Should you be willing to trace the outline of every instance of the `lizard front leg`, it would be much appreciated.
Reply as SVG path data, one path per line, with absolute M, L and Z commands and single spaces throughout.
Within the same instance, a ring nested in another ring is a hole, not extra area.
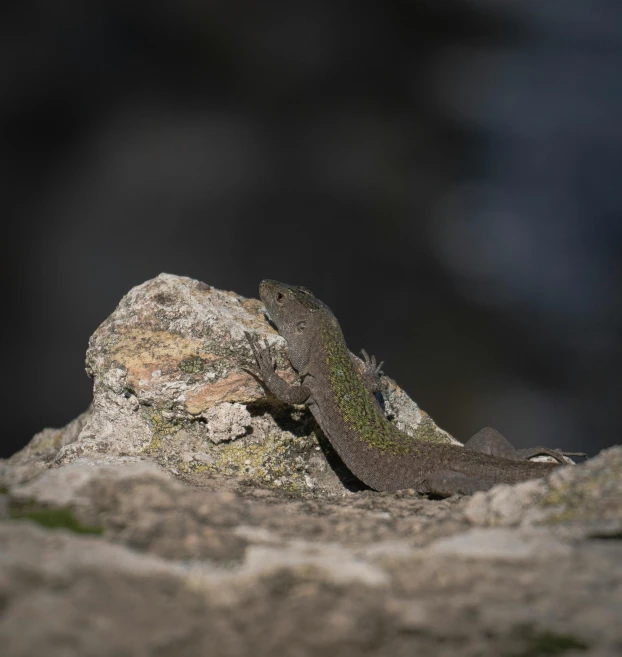
M 378 409 L 384 416 L 385 412 L 384 399 L 381 392 L 380 376 L 383 372 L 381 370 L 384 360 L 377 365 L 375 355 L 370 357 L 363 348 L 361 351 L 364 366 L 362 371 L 360 371 L 360 361 L 354 354 L 350 353 L 351 359 L 356 369 L 360 374 L 361 380 L 366 389 L 371 395 Z
M 310 396 L 310 389 L 304 385 L 293 386 L 281 378 L 275 371 L 276 365 L 276 361 L 267 343 L 260 345 L 257 337 L 245 332 L 245 335 L 255 358 L 259 372 L 254 372 L 263 382 L 270 392 L 276 396 L 279 400 L 291 404 L 300 404 L 306 402 Z
M 381 368 L 384 363 L 384 360 L 377 365 L 375 355 L 370 357 L 363 348 L 360 353 L 363 355 L 364 368 L 361 374 L 361 377 L 366 388 L 373 396 L 381 390 L 380 379 L 380 375 L 383 373 Z M 351 354 L 352 360 L 355 361 L 355 357 Z

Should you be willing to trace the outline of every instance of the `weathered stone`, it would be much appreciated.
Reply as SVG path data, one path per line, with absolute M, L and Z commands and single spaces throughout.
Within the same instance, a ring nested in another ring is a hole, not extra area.
M 261 302 L 217 289 L 188 278 L 163 274 L 132 289 L 91 337 L 86 358 L 87 371 L 93 380 L 94 399 L 90 410 L 63 430 L 45 430 L 11 461 L 23 465 L 31 462 L 65 464 L 90 455 L 148 456 L 170 472 L 192 479 L 196 483 L 215 474 L 241 475 L 254 482 L 294 491 L 317 490 L 342 495 L 349 484 L 349 475 L 326 440 L 318 444 L 320 430 L 307 410 L 286 407 L 270 397 L 246 368 L 253 363 L 244 331 L 254 332 L 273 346 L 280 374 L 290 381 L 297 380 L 288 360 L 284 342 L 264 318 Z M 437 426 L 392 380 L 382 377 L 387 408 L 393 420 L 409 434 L 422 425 L 429 440 L 457 442 Z
M 277 496 L 270 506 L 238 496 L 219 498 L 216 505 L 195 495 L 192 503 L 183 500 L 182 485 L 174 505 L 168 496 L 180 485 L 156 474 L 146 495 L 126 488 L 122 476 L 115 485 L 121 491 L 114 514 L 109 500 L 99 507 L 108 525 L 101 537 L 81 537 L 70 531 L 41 529 L 24 520 L 0 523 L 0 598 L 4 603 L 0 622 L 0 644 L 6 657 L 127 654 L 192 655 L 293 654 L 309 657 L 323 651 L 339 655 L 452 655 L 573 654 L 570 649 L 613 656 L 620 645 L 619 611 L 622 600 L 622 564 L 620 544 L 595 541 L 572 543 L 550 537 L 547 529 L 515 535 L 514 529 L 478 529 L 417 547 L 404 535 L 401 541 L 359 541 L 356 548 L 329 541 L 288 538 L 270 523 L 269 516 L 289 517 L 290 532 L 305 516 L 288 508 L 292 501 Z M 246 547 L 233 559 L 190 556 L 188 539 L 202 523 L 174 522 L 174 506 L 182 518 L 191 512 L 207 526 L 224 532 L 246 515 L 233 533 Z M 327 501 L 319 507 L 330 517 L 317 517 L 327 528 L 334 524 L 340 503 Z M 389 517 L 393 504 L 406 507 L 414 499 L 386 497 L 380 506 Z M 167 534 L 176 541 L 163 551 L 161 537 Z M 133 497 L 137 498 L 133 512 L 125 505 Z M 145 485 L 144 474 L 137 474 L 137 486 Z M 372 521 L 378 509 L 362 514 Z M 102 492 L 93 490 L 91 505 Z M 153 516 L 164 513 L 159 526 Z M 150 539 L 138 542 L 137 533 Z
M 306 411 L 276 404 L 243 369 L 250 354 L 241 334 L 245 328 L 258 331 L 274 344 L 282 374 L 290 377 L 281 340 L 262 319 L 259 304 L 182 278 L 163 275 L 133 290 L 92 338 L 87 364 L 95 385 L 92 408 L 63 429 L 41 431 L 23 451 L 0 463 L 0 651 L 2 657 L 148 655 L 163 657 L 275 655 L 466 656 L 618 655 L 622 649 L 622 447 L 614 447 L 582 465 L 557 469 L 545 480 L 498 486 L 469 498 L 429 499 L 406 490 L 388 494 L 355 489 Z M 424 421 L 431 440 L 449 439 L 390 379 L 382 379 L 388 411 L 406 432 Z
M 503 528 L 498 528 L 487 530 L 476 528 L 464 533 L 436 541 L 430 547 L 435 553 L 484 559 L 534 560 L 545 554 L 547 558 L 555 556 L 568 556 L 572 551 L 570 546 L 551 536 L 547 531 L 534 529 L 518 532 Z
M 59 450 L 63 447 L 76 441 L 90 417 L 91 410 L 90 408 L 61 429 L 55 429 L 47 428 L 36 434 L 25 447 L 10 458 L 9 463 L 14 466 L 26 465 L 34 463 L 44 464 L 53 461 Z
M 468 518 L 475 525 L 486 526 L 547 525 L 563 532 L 582 533 L 588 536 L 600 537 L 615 536 L 622 537 L 622 447 L 616 446 L 603 451 L 599 455 L 578 467 L 570 466 L 557 469 L 548 477 L 546 482 L 536 480 L 522 483 L 515 486 L 497 486 L 486 492 L 479 492 L 471 498 L 465 511 Z
M 430 500 L 404 491 L 396 494 L 366 492 L 340 497 L 311 494 L 293 496 L 277 489 L 244 486 L 243 476 L 211 480 L 212 489 L 187 486 L 144 457 L 91 456 L 46 471 L 25 484 L 11 483 L 4 496 L 7 511 L 0 525 L 0 644 L 6 657 L 131 654 L 202 655 L 291 654 L 315 656 L 320 650 L 340 655 L 431 655 L 576 654 L 614 655 L 622 643 L 622 631 L 617 620 L 622 603 L 622 543 L 557 535 L 550 526 L 470 529 L 469 499 Z M 575 468 L 579 481 L 597 497 L 598 473 L 611 453 Z M 542 482 L 544 499 L 559 482 Z M 238 487 L 226 492 L 217 489 L 225 481 Z M 561 479 L 568 495 L 572 486 L 566 473 Z M 593 507 L 588 521 L 598 520 L 598 507 Z M 611 518 L 612 506 L 606 505 L 605 517 Z M 46 522 L 46 510 L 54 522 Z

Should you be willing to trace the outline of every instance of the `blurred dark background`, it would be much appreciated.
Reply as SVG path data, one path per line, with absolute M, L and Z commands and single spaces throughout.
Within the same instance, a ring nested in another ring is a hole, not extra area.
M 86 408 L 92 395 L 83 360 L 88 338 L 130 288 L 166 270 L 255 297 L 260 278 L 269 277 L 308 286 L 336 312 L 352 350 L 366 349 L 386 361 L 385 368 L 440 425 L 463 440 L 485 425 L 497 426 L 515 445 L 543 444 L 584 450 L 590 455 L 620 440 L 622 279 L 622 4 L 619 0 L 502 2 L 498 0 L 345 2 L 340 0 L 171 2 L 21 0 L 0 9 L 0 199 L 5 228 L 5 281 L 10 304 L 4 322 L 5 435 L 0 455 L 8 456 L 45 426 L 62 426 Z

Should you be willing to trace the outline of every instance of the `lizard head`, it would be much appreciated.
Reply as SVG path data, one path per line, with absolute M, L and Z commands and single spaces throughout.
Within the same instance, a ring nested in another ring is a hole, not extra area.
M 308 321 L 310 317 L 330 311 L 326 305 L 318 299 L 314 295 L 308 288 L 290 285 L 273 280 L 266 279 L 261 282 L 259 288 L 260 298 L 265 305 L 269 316 L 281 334 L 290 332 L 300 322 Z M 297 327 L 303 330 L 305 328 Z
M 297 370 L 303 368 L 309 357 L 314 340 L 320 329 L 326 330 L 329 326 L 340 332 L 337 321 L 328 306 L 314 296 L 310 290 L 304 287 L 290 285 L 273 280 L 264 280 L 260 282 L 259 291 L 260 297 L 272 322 L 276 325 L 280 335 L 285 338 L 292 363 Z

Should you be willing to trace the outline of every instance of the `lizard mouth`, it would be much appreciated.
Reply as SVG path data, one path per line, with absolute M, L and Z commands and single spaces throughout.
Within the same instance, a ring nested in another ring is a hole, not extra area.
M 264 318 L 268 324 L 278 332 L 278 328 L 277 326 L 271 318 L 267 310 L 265 310 L 264 315 L 263 313 Z

